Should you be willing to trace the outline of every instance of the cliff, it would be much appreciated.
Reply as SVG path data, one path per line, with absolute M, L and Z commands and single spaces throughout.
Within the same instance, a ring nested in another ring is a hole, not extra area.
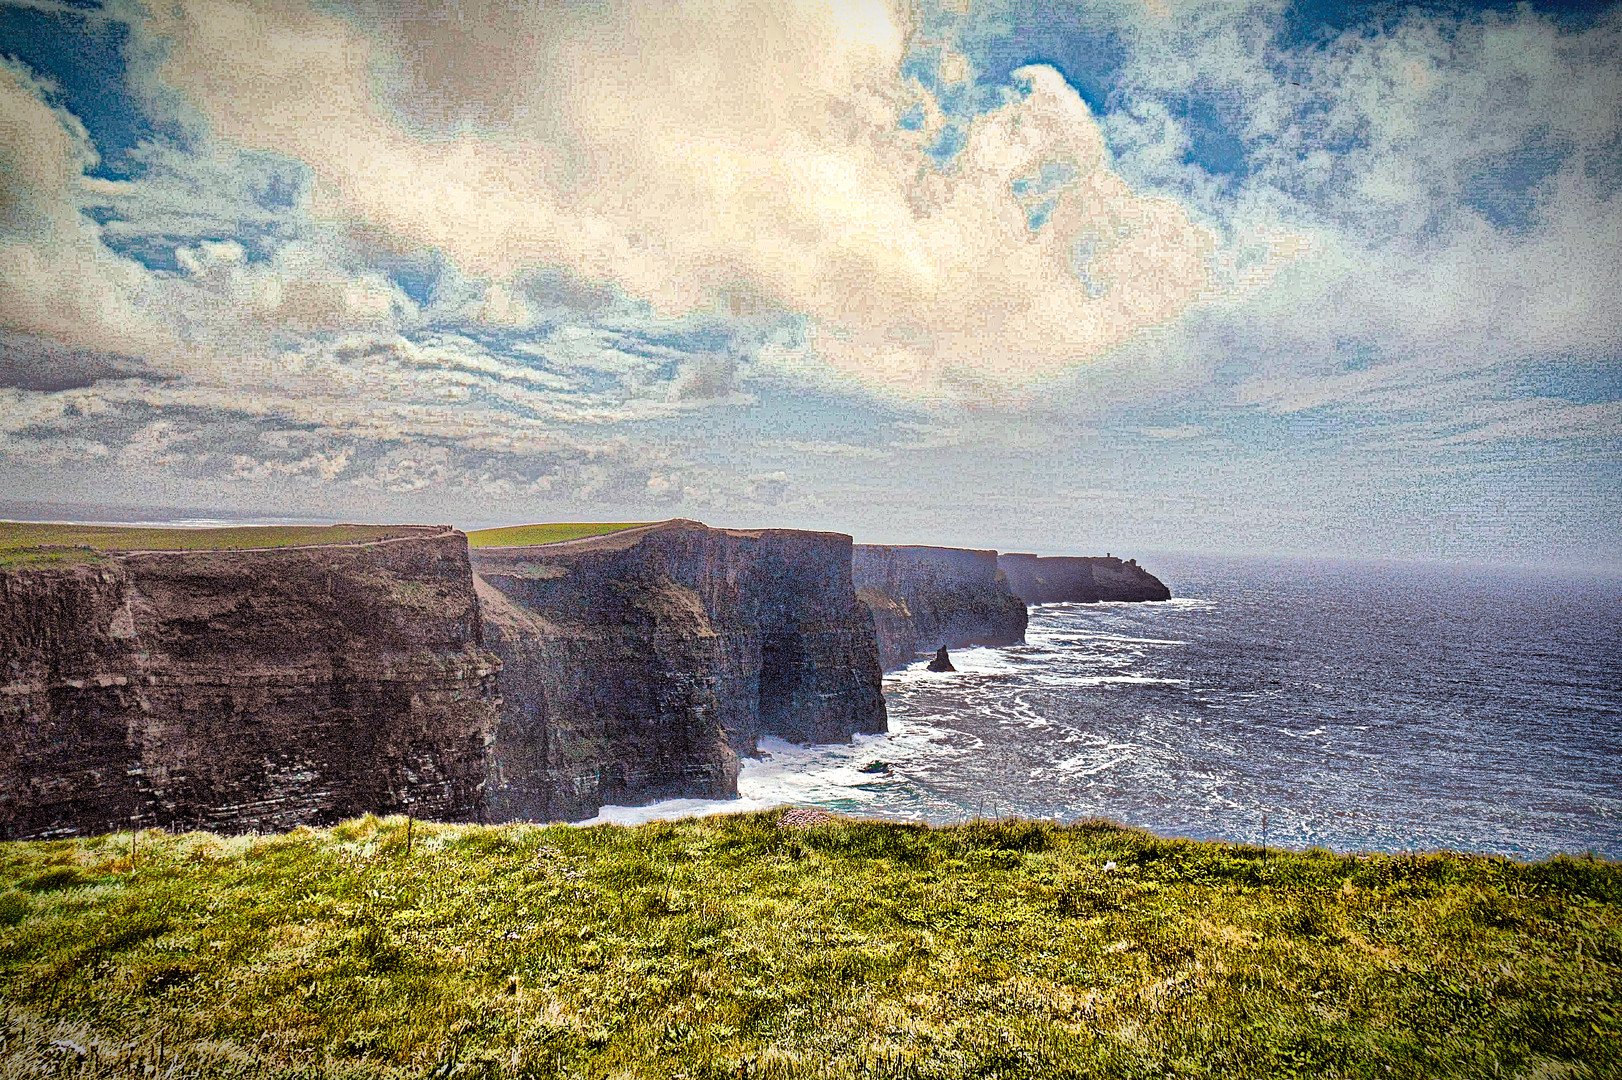
M 737 755 L 753 753 L 761 733 L 801 742 L 846 741 L 855 733 L 887 730 L 872 618 L 851 587 L 851 538 L 839 534 L 785 530 L 723 530 L 678 520 L 599 536 L 536 546 L 475 548 L 472 555 L 485 621 L 485 642 L 503 661 L 503 708 L 493 748 L 489 811 L 496 820 L 579 818 L 607 803 L 640 803 L 673 796 L 724 797 L 736 794 Z
M 66 551 L 0 561 L 0 826 L 7 839 L 110 832 L 137 824 L 232 831 L 271 830 L 334 822 L 366 812 L 411 811 L 421 817 L 461 821 L 482 816 L 486 744 L 495 723 L 495 658 L 480 648 L 481 630 L 464 536 L 445 528 L 394 529 L 381 541 L 242 550 Z
M 886 670 L 905 666 L 922 653 L 934 653 L 939 647 L 956 648 L 972 645 L 1005 645 L 1023 642 L 1027 619 L 1026 604 L 1011 591 L 999 569 L 996 551 L 917 546 L 855 545 L 853 552 L 853 580 L 859 596 L 872 612 L 882 665 Z
M 1133 559 L 1126 561 L 1112 557 L 1039 557 L 1032 554 L 1008 553 L 998 556 L 998 562 L 1011 590 L 1027 604 L 1066 602 L 1093 603 L 1103 601 L 1161 601 L 1170 599 L 1170 591 L 1159 579 L 1140 568 Z

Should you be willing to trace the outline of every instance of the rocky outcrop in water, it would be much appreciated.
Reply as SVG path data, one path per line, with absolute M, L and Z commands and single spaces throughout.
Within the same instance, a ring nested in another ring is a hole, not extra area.
M 1025 603 L 1010 591 L 999 571 L 996 551 L 914 546 L 856 545 L 853 554 L 853 577 L 859 596 L 873 613 L 882 664 L 886 670 L 901 667 L 942 646 L 1007 645 L 1023 642 L 1027 619 Z
M 1067 602 L 1093 603 L 1103 601 L 1161 601 L 1170 599 L 1170 591 L 1159 579 L 1140 568 L 1135 561 L 1109 557 L 1040 557 L 1033 554 L 1007 553 L 998 556 L 998 562 L 1012 591 L 1027 604 Z
M 927 665 L 927 670 L 934 672 L 955 672 L 956 670 L 950 659 L 949 652 L 946 646 L 941 646 Z
M 485 622 L 485 640 L 503 661 L 503 704 L 488 795 L 491 815 L 498 820 L 580 818 L 608 803 L 635 804 L 673 796 L 724 797 L 736 794 L 737 755 L 754 753 L 757 736 L 767 733 L 798 742 L 846 741 L 855 733 L 887 729 L 872 619 L 851 588 L 851 538 L 840 534 L 784 530 L 723 530 L 679 520 L 586 539 L 529 547 L 475 549 L 473 557 Z
M 450 529 L 422 528 L 402 538 L 373 543 L 239 551 L 68 553 L 67 562 L 20 560 L 0 571 L 0 832 L 7 838 L 49 837 L 164 825 L 234 832 L 330 823 L 367 812 L 409 811 L 426 818 L 467 821 L 482 816 L 487 743 L 495 724 L 497 659 L 484 651 L 465 538 Z

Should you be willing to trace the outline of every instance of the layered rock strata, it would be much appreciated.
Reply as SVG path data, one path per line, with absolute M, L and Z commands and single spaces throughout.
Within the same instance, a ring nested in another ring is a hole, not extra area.
M 497 659 L 484 650 L 465 537 L 450 529 L 422 528 L 402 538 L 370 543 L 237 551 L 70 552 L 66 562 L 17 561 L 0 572 L 0 830 L 6 838 L 50 837 L 158 826 L 234 831 L 271 830 L 335 822 L 361 813 L 407 811 L 428 819 L 467 820 L 482 817 L 487 746 L 495 725 Z
M 1135 561 L 1109 557 L 1039 557 L 1033 554 L 1005 553 L 997 559 L 1011 590 L 1027 604 L 1066 602 L 1094 603 L 1104 601 L 1161 601 L 1170 599 L 1170 591 L 1158 578 L 1139 567 Z
M 762 733 L 800 742 L 830 742 L 887 730 L 873 621 L 851 586 L 851 538 L 840 534 L 786 530 L 723 530 L 678 520 L 602 536 L 530 547 L 478 548 L 473 553 L 488 646 L 503 660 L 503 708 L 494 746 L 488 806 L 495 820 L 579 819 L 606 803 L 635 804 L 673 796 L 726 797 L 736 794 L 738 754 L 752 754 Z
M 943 647 L 958 648 L 973 645 L 1009 645 L 1023 642 L 1027 619 L 1026 604 L 1011 591 L 999 569 L 996 551 L 917 546 L 855 545 L 853 552 L 853 578 L 858 594 L 873 614 L 882 666 L 887 670 L 905 666 L 920 655 Z

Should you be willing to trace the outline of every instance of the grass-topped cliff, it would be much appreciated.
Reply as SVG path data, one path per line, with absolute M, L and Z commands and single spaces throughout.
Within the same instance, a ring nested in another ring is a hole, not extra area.
M 436 535 L 445 527 L 400 525 L 244 526 L 192 528 L 88 525 L 24 522 L 0 522 L 0 566 L 80 560 L 104 553 L 140 551 L 218 551 L 370 543 L 413 536 Z
M 846 821 L 785 830 L 774 813 L 627 828 L 429 826 L 390 817 L 264 838 L 145 835 L 0 845 L 0 1076 L 975 1076 L 1607 1077 L 1622 1072 L 1622 866 L 1567 858 L 1534 865 L 1459 855 L 1338 857 L 1166 840 L 1106 825 L 980 824 L 942 829 Z
M 574 522 L 519 525 L 471 531 L 468 536 L 470 546 L 476 548 L 491 548 L 541 545 L 608 534 L 651 524 L 647 522 L 609 523 L 584 523 Z

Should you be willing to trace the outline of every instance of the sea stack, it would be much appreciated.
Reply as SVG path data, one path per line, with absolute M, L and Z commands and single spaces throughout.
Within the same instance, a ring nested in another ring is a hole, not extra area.
M 956 670 L 950 659 L 947 647 L 942 645 L 928 664 L 927 669 L 932 672 L 955 672 Z

